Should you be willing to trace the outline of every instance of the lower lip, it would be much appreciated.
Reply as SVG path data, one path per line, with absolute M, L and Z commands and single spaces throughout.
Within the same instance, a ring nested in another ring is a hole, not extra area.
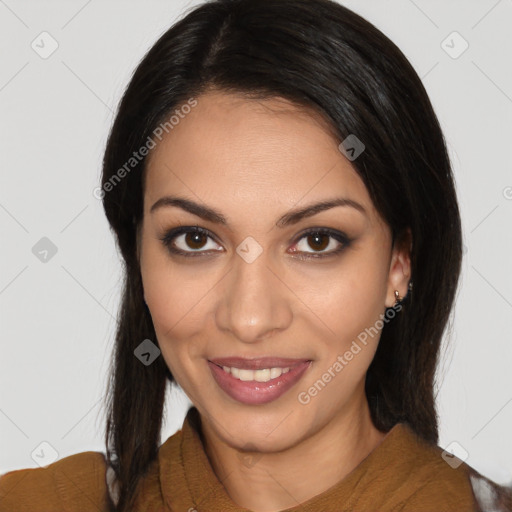
M 309 367 L 312 361 L 306 361 L 292 368 L 286 373 L 267 382 L 247 381 L 243 381 L 234 377 L 212 362 L 207 361 L 214 378 L 219 386 L 227 395 L 241 403 L 253 405 L 267 403 L 277 399 L 297 383 Z

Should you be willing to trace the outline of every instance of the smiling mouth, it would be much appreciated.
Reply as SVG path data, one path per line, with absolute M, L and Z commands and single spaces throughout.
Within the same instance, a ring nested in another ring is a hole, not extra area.
M 222 369 L 227 373 L 232 375 L 233 377 L 242 381 L 246 381 L 267 382 L 273 379 L 280 377 L 281 375 L 290 371 L 290 367 L 283 367 L 285 368 L 277 367 L 267 368 L 255 370 L 247 369 L 243 369 L 235 367 L 222 366 Z
M 292 359 L 288 358 L 264 357 L 249 359 L 237 357 L 230 357 L 226 358 L 218 358 L 210 360 L 210 362 L 222 368 L 225 372 L 242 381 L 246 381 L 267 382 L 277 378 L 309 360 Z
M 307 359 L 269 358 L 252 359 L 236 358 L 225 358 L 208 360 L 208 365 L 217 384 L 227 395 L 238 402 L 250 405 L 264 404 L 275 400 L 284 394 L 299 381 L 312 364 L 312 360 Z

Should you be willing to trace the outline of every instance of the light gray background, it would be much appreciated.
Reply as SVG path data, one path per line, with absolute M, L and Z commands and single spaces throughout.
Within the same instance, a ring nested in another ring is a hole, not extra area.
M 39 465 L 35 452 L 60 458 L 86 450 L 104 451 L 101 399 L 105 389 L 107 366 L 112 347 L 120 290 L 120 263 L 100 203 L 91 193 L 99 182 L 102 153 L 118 100 L 136 65 L 153 42 L 195 1 L 32 1 L 0 0 L 0 148 L 2 183 L 0 194 L 1 255 L 0 294 L 1 322 L 0 379 L 0 472 Z M 468 452 L 467 463 L 500 483 L 512 482 L 512 387 L 511 383 L 512 331 L 512 158 L 511 154 L 512 100 L 512 0 L 437 1 L 417 0 L 342 1 L 381 29 L 402 49 L 422 78 L 444 130 L 454 167 L 463 221 L 466 251 L 449 349 L 443 354 L 439 374 L 440 445 L 447 448 L 455 441 Z M 181 426 L 189 401 L 180 391 L 171 394 L 162 441 Z M 58 42 L 58 49 L 45 60 L 31 48 L 32 41 L 42 46 L 40 34 L 45 30 Z M 58 252 L 44 264 L 31 251 L 40 238 L 47 237 L 57 246 Z M 451 32 L 457 31 L 470 45 L 457 59 L 464 42 Z

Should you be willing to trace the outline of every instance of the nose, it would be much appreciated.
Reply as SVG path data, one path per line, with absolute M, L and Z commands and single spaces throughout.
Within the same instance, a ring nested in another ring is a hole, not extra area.
M 236 253 L 233 258 L 233 268 L 222 281 L 223 286 L 216 312 L 216 322 L 219 330 L 227 332 L 240 341 L 246 343 L 254 343 L 269 337 L 278 332 L 286 329 L 292 321 L 292 306 L 291 302 L 294 296 L 277 271 L 271 267 L 265 250 L 254 261 L 248 262 Z

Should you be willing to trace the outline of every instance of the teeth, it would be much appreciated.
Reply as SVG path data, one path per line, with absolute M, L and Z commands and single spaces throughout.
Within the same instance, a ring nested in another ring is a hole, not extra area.
M 289 367 L 283 368 L 270 368 L 257 370 L 241 369 L 232 367 L 222 366 L 223 370 L 227 373 L 229 373 L 234 377 L 240 380 L 244 381 L 248 381 L 267 382 L 272 379 L 274 379 L 289 371 L 290 369 Z

